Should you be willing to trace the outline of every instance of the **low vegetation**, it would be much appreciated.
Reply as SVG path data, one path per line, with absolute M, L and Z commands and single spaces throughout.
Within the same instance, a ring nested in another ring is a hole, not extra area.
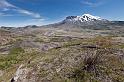
M 17 78 L 17 81 L 14 82 L 124 82 L 124 45 L 123 41 L 119 39 L 118 40 L 116 36 L 107 36 L 97 35 L 93 37 L 84 37 L 84 38 L 77 36 L 74 37 L 70 36 L 60 36 L 62 35 L 56 36 L 49 36 L 45 35 L 43 36 L 35 31 L 36 34 L 32 34 L 33 36 L 30 34 L 26 36 L 21 35 L 15 37 L 15 41 L 14 41 L 10 44 L 0 45 L 0 52 L 8 51 L 8 54 L 0 54 L 0 82 L 10 82 L 11 79 L 13 79 Z M 9 45 L 10 48 L 8 48 L 8 45 Z M 23 70 L 23 75 L 22 73 Z

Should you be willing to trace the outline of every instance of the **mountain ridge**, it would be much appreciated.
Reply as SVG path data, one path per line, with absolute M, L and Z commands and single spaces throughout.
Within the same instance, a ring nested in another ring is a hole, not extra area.
M 80 28 L 95 29 L 93 28 L 98 29 L 104 29 L 105 28 L 110 29 L 114 24 L 114 27 L 113 28 L 117 26 L 118 27 L 119 26 L 123 27 L 121 26 L 124 26 L 124 21 L 111 21 L 107 19 L 102 18 L 102 17 L 90 15 L 91 14 L 84 14 L 80 16 L 67 16 L 66 18 L 59 22 L 51 24 L 40 26 L 34 25 L 30 25 L 23 27 L 19 27 L 16 29 L 21 29 L 36 28 L 40 28 L 41 27 L 52 28 L 50 27 L 55 28 Z M 11 28 L 7 27 L 1 26 L 2 29 L 8 29 L 6 30 L 10 29 L 14 29 L 12 26 Z

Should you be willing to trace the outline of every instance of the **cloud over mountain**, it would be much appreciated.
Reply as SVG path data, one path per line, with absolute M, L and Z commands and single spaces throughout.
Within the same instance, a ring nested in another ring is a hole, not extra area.
M 93 0 L 95 1 L 91 0 L 85 0 L 83 1 L 82 2 L 82 3 L 91 7 L 96 7 L 104 4 L 104 1 L 102 0 Z

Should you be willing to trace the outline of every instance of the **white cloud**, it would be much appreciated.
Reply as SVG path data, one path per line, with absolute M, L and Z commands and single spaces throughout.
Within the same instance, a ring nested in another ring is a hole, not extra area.
M 1 13 L 0 13 L 0 16 L 15 16 L 11 14 Z
M 27 15 L 31 16 L 35 18 L 41 18 L 41 15 L 37 13 L 23 9 L 16 6 L 12 4 L 5 0 L 0 0 L 0 9 L 2 9 L 2 11 L 16 11 L 18 13 Z
M 104 4 L 103 1 L 100 0 L 100 1 L 93 2 L 89 0 L 84 0 L 82 3 L 91 7 L 96 7 Z
M 41 18 L 40 14 L 32 12 L 27 10 L 21 9 L 16 9 L 14 10 L 20 13 L 32 16 L 36 18 Z
M 5 0 L 0 0 L 0 8 L 4 8 L 11 7 L 16 7 Z
M 9 9 L 7 8 L 3 8 L 2 11 L 9 11 Z

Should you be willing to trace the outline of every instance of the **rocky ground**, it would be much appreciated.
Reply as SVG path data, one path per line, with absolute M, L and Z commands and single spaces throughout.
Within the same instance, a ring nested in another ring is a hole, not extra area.
M 24 29 L 14 29 L 10 30 L 6 29 L 0 29 L 0 82 L 124 82 L 124 43 L 123 30 L 98 30 L 84 29 L 78 28 L 80 29 L 72 28 L 74 29 L 46 28 L 28 28 Z

